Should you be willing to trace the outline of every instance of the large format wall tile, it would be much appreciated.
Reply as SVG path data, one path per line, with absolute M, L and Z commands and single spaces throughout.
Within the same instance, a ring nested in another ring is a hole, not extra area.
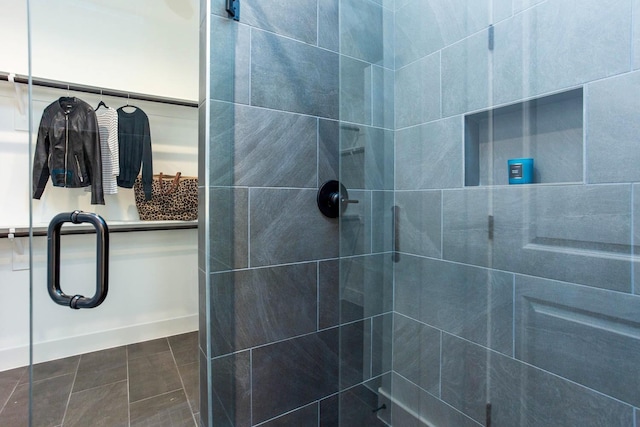
M 237 23 L 230 19 L 212 16 L 211 20 L 210 51 L 211 62 L 210 67 L 210 100 L 219 100 L 244 104 L 249 104 L 250 44 L 250 31 L 249 27 Z
M 495 102 L 498 103 L 560 90 L 631 70 L 630 58 L 631 42 L 631 0 L 617 0 L 604 3 L 598 0 L 569 0 L 565 1 L 547 1 L 514 16 L 514 20 L 504 21 L 495 25 L 494 69 L 496 73 L 493 87 L 497 89 Z
M 317 327 L 317 309 L 316 262 L 278 267 L 244 270 L 226 273 L 218 273 L 211 276 L 212 286 L 210 303 L 212 323 L 211 329 L 212 351 L 214 356 L 224 354 L 315 331 Z
M 394 132 L 389 130 L 365 126 L 340 125 L 340 181 L 349 189 L 393 190 L 394 177 L 394 165 L 392 161 L 394 150 Z
M 371 64 L 346 57 L 342 57 L 340 61 L 340 120 L 350 122 L 371 125 L 371 110 L 372 77 Z
M 340 390 L 346 389 L 362 382 L 370 378 L 371 344 L 370 338 L 371 324 L 371 319 L 364 320 L 340 326 L 340 386 Z
M 393 250 L 393 238 L 394 226 L 393 221 L 394 191 L 373 191 L 371 194 L 371 247 L 372 253 L 388 252 Z
M 431 326 L 497 350 L 508 355 L 512 355 L 513 276 L 507 273 L 407 255 L 402 255 L 396 266 L 395 285 L 395 311 Z
M 516 275 L 516 358 L 584 385 L 637 407 L 640 403 L 640 396 L 637 379 L 640 375 L 640 362 L 636 356 L 640 351 L 640 297 L 596 289 L 591 289 L 576 285 Z
M 244 0 L 241 6 L 240 17 L 242 23 L 311 44 L 316 44 L 317 38 L 317 0 L 295 0 L 287 2 L 285 8 L 280 0 Z
M 319 427 L 331 427 L 339 425 L 339 395 L 334 395 L 320 401 L 319 404 L 320 408 Z
M 414 427 L 423 427 L 425 424 L 418 419 L 418 417 L 435 426 L 478 427 L 485 424 L 479 424 L 456 409 L 433 396 L 406 379 L 399 375 L 394 374 L 392 378 L 393 389 L 393 395 L 396 400 L 391 404 L 393 426 Z
M 442 196 L 440 191 L 410 191 L 396 193 L 396 204 L 399 209 L 399 216 L 397 220 L 399 225 L 398 248 L 400 252 L 437 258 L 441 258 L 441 212 L 442 214 L 441 203 Z
M 458 116 L 402 130 L 396 131 L 396 190 L 458 188 L 462 186 L 463 176 L 463 160 L 462 156 L 463 132 L 463 120 Z
M 235 268 L 246 268 L 248 264 L 248 190 L 241 188 L 209 188 L 210 201 L 209 222 L 210 267 L 211 271 L 223 271 Z
M 324 183 L 329 180 L 339 180 L 340 159 L 339 147 L 340 143 L 340 133 L 338 121 L 319 119 L 318 122 L 318 188 Z
M 632 249 L 633 251 L 633 255 L 632 259 L 634 264 L 634 276 L 633 278 L 634 282 L 633 290 L 635 294 L 640 294 L 640 270 L 638 266 L 640 251 L 638 248 L 638 242 L 640 242 L 640 186 L 637 184 L 633 184 L 633 224 L 634 225 L 633 232 L 633 239 L 634 245 Z
M 437 397 L 440 393 L 440 351 L 441 331 L 404 316 L 397 314 L 394 317 L 393 344 L 393 371 Z
M 249 350 L 213 359 L 211 363 L 211 378 L 213 393 L 213 425 L 227 427 L 251 427 L 251 356 Z
M 210 173 L 212 185 L 306 187 L 317 188 L 317 120 L 311 117 L 252 107 L 221 103 L 212 103 L 212 140 L 215 148 L 211 152 Z
M 535 6 L 535 5 L 543 2 L 547 0 L 513 0 L 513 12 L 516 13 L 520 12 L 530 7 Z
M 451 260 L 608 289 L 631 292 L 631 248 L 630 187 L 625 185 L 570 186 L 507 187 L 443 192 L 444 227 L 443 258 Z M 493 238 L 489 236 L 489 215 L 494 221 Z
M 339 68 L 338 54 L 262 31 L 253 30 L 251 40 L 251 101 L 252 105 L 334 119 L 338 118 L 338 104 Z
M 395 109 L 394 98 L 394 71 L 378 66 L 372 66 L 372 125 L 389 129 L 394 129 L 394 113 Z
M 338 359 L 339 337 L 338 328 L 329 330 L 257 348 L 252 350 L 253 424 L 261 422 L 329 395 L 338 391 Z
M 472 187 L 467 189 L 458 191 L 443 191 L 443 258 L 449 260 L 488 267 L 492 266 L 492 251 L 493 241 L 489 239 L 489 217 L 492 213 L 490 207 L 492 206 L 495 192 L 488 188 L 480 187 Z
M 634 70 L 640 68 L 640 0 L 633 0 L 632 7 L 633 12 L 632 16 L 632 20 L 633 26 L 632 31 L 633 41 L 632 39 L 633 49 L 633 60 L 632 65 Z
M 339 260 L 329 260 L 318 262 L 318 329 L 325 329 L 330 327 L 337 326 L 340 322 L 340 307 L 339 303 L 340 299 L 339 288 Z
M 341 1 L 340 14 L 340 52 L 344 55 L 388 68 L 393 69 L 393 40 L 389 34 L 393 34 L 393 12 L 367 0 Z
M 591 183 L 610 182 L 627 182 L 640 181 L 640 171 L 637 166 L 640 162 L 640 151 L 637 138 L 640 128 L 637 119 L 637 115 L 640 108 L 640 72 L 636 72 L 593 83 L 587 86 L 587 121 L 587 139 L 586 148 L 587 170 L 587 182 Z
M 350 203 L 339 218 L 340 224 L 340 256 L 346 256 L 359 255 L 371 253 L 371 230 L 372 226 L 371 221 L 371 192 L 356 190 L 349 190 L 348 194 L 349 200 L 357 200 L 359 203 Z
M 616 426 L 633 427 L 633 407 L 582 386 L 535 368 L 450 335 L 444 333 L 442 353 L 442 399 L 457 408 L 484 425 L 486 417 L 486 404 L 491 403 L 492 425 L 501 426 L 523 425 L 532 426 L 579 426 L 584 427 Z
M 374 378 L 380 375 L 390 372 L 392 368 L 392 353 L 393 331 L 393 315 L 390 313 L 372 317 L 371 324 L 372 324 L 370 341 L 371 345 L 371 373 L 369 377 Z
M 338 221 L 324 217 L 317 207 L 317 190 L 269 189 L 251 188 L 250 193 L 250 267 L 332 258 L 338 256 Z
M 630 187 L 622 185 L 612 186 L 560 186 L 536 187 L 528 191 L 511 190 L 495 193 L 494 267 L 501 269 L 609 289 L 629 292 L 631 285 L 630 239 L 631 231 L 631 222 L 629 209 L 631 200 Z
M 419 60 L 395 72 L 395 121 L 397 129 L 439 119 L 441 115 L 441 62 L 439 54 L 433 54 Z
M 493 104 L 496 105 L 520 101 L 523 97 L 527 96 L 530 84 L 529 79 L 531 73 L 535 73 L 535 68 L 532 63 L 535 59 L 535 44 L 536 40 L 531 37 L 530 13 L 518 13 L 510 18 L 494 24 L 494 44 L 491 53 L 492 61 L 492 73 L 489 78 L 493 80 Z
M 492 0 L 492 10 L 493 14 L 492 19 L 492 23 L 496 23 L 511 17 L 513 13 L 513 8 L 511 0 Z
M 339 0 L 318 0 L 318 46 L 337 52 L 339 49 Z
M 488 48 L 488 34 L 486 30 L 471 36 L 442 50 L 442 71 L 442 116 L 445 117 L 468 112 L 489 106 L 490 88 L 489 62 L 490 52 Z
M 348 303 L 343 309 L 341 315 L 341 322 L 343 323 L 390 312 L 393 308 L 393 262 L 390 254 L 381 254 L 356 257 L 345 257 L 340 259 L 340 272 L 341 302 L 343 306 Z M 359 308 L 357 313 L 348 308 Z
M 398 68 L 439 50 L 476 32 L 488 26 L 491 20 L 489 6 L 491 2 L 485 1 L 451 0 L 445 2 L 437 0 L 413 0 L 396 11 L 397 26 L 395 34 L 395 44 L 396 48 L 395 61 Z

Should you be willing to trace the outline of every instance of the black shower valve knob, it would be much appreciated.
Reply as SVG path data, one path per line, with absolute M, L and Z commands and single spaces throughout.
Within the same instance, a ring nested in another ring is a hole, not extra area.
M 330 218 L 336 218 L 347 209 L 348 205 L 354 203 L 359 203 L 358 200 L 349 199 L 347 190 L 342 184 L 335 180 L 331 180 L 324 183 L 318 191 L 317 198 L 318 207 L 322 214 Z

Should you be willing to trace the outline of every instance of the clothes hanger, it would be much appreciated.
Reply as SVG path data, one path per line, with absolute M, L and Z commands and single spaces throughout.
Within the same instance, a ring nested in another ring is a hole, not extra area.
M 100 92 L 101 98 L 99 103 L 95 109 L 96 112 L 101 106 L 102 106 L 106 108 L 109 108 L 104 102 L 102 99 L 102 89 Z
M 132 113 L 133 112 L 135 112 L 139 108 L 131 104 L 130 103 L 130 95 L 131 94 L 127 93 L 127 104 L 124 106 L 120 108 L 123 112 L 124 110 L 124 109 L 128 107 L 133 109 Z

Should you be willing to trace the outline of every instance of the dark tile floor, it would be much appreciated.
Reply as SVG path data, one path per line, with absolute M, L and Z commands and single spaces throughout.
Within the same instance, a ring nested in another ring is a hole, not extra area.
M 110 427 L 123 426 L 127 427 L 148 426 L 160 427 L 197 426 L 199 417 L 198 332 L 184 334 L 100 351 L 34 365 L 33 372 L 33 427 L 70 427 L 75 426 Z M 0 427 L 23 427 L 28 425 L 29 376 L 27 367 L 0 372 Z

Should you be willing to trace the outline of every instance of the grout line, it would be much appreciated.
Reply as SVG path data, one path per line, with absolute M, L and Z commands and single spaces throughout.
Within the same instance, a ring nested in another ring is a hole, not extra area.
M 636 256 L 635 245 L 635 228 L 637 225 L 634 220 L 635 214 L 634 206 L 635 202 L 634 197 L 634 184 L 630 184 L 630 213 L 631 211 L 630 220 L 630 226 L 631 234 L 630 238 L 631 260 L 631 294 L 636 295 L 635 282 L 635 260 Z
M 512 356 L 515 360 L 516 346 L 516 276 L 517 275 L 513 274 L 512 285 Z
M 442 400 L 442 376 L 443 356 L 442 354 L 443 350 L 443 331 L 441 330 L 438 332 L 440 333 L 439 366 L 439 371 L 438 392 L 438 398 Z
M 250 349 L 249 352 L 249 380 L 250 388 L 249 386 L 250 394 L 250 425 L 253 425 L 253 421 L 254 395 L 253 390 L 254 392 L 253 375 L 253 349 Z
M 63 415 L 61 423 L 61 425 L 64 425 L 65 419 L 68 411 L 72 393 L 74 388 L 77 375 L 82 358 L 82 354 L 78 357 L 78 361 L 75 369 L 74 376 L 69 393 Z M 33 384 L 29 384 L 30 389 L 32 385 Z M 31 423 L 31 418 L 30 421 Z
M 316 331 L 318 331 L 320 327 L 320 271 L 320 261 L 317 261 L 316 264 Z
M 129 363 L 129 345 L 125 345 L 125 358 L 126 370 L 127 392 L 127 418 L 128 424 L 130 427 L 131 423 L 131 412 L 130 405 L 131 407 L 130 390 L 130 386 Z
M 192 406 L 191 407 L 191 402 L 187 393 L 185 384 L 179 369 L 175 355 L 173 347 L 170 342 L 169 337 L 166 337 L 171 353 L 172 357 L 182 388 L 184 394 L 192 416 L 195 422 L 195 413 Z

